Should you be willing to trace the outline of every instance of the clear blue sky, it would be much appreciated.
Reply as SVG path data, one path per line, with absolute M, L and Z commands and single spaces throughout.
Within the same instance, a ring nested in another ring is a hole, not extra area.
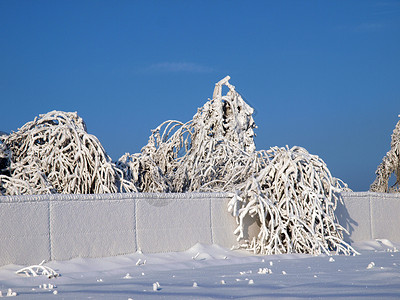
M 151 130 L 166 119 L 188 121 L 212 94 L 215 83 L 227 75 L 232 77 L 231 82 L 256 111 L 255 119 L 257 126 L 256 149 L 267 149 L 273 146 L 298 145 L 319 156 L 326 162 L 333 175 L 342 179 L 355 191 L 366 191 L 374 179 L 376 167 L 390 147 L 390 136 L 400 113 L 400 1 L 102 1 L 21 1 L 1 0 L 0 8 L 0 131 L 14 131 L 39 114 L 52 110 L 77 111 L 87 124 L 88 132 L 97 136 L 110 156 L 116 161 L 125 152 L 136 153 L 146 144 Z

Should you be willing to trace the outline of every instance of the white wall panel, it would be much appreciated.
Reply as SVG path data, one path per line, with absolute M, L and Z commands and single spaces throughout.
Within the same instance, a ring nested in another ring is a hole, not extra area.
M 229 193 L 191 193 L 185 194 L 127 193 L 125 194 L 8 196 L 0 197 L 0 265 L 13 263 L 22 265 L 39 263 L 43 260 L 65 260 L 77 257 L 104 257 L 132 253 L 140 249 L 144 252 L 184 251 L 197 243 L 218 244 L 227 248 L 238 244 L 233 233 L 237 226 L 235 219 L 226 211 L 229 200 Z M 345 236 L 345 240 L 351 242 L 380 238 L 384 238 L 400 242 L 400 195 L 363 192 L 361 193 L 342 193 L 344 205 L 338 205 L 336 213 L 341 224 L 350 231 L 350 235 Z M 246 222 L 246 238 L 250 238 L 258 233 L 258 224 L 250 217 Z

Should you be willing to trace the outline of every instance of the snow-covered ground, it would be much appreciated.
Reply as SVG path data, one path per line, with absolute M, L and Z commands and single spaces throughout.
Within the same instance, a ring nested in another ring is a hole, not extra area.
M 18 297 L 24 299 L 187 299 L 310 299 L 400 299 L 400 251 L 400 245 L 386 240 L 367 241 L 353 245 L 362 254 L 357 256 L 313 256 L 297 254 L 289 254 L 269 256 L 252 255 L 243 251 L 233 251 L 214 245 L 204 245 L 198 244 L 184 252 L 149 254 L 136 253 L 128 255 L 108 258 L 86 259 L 79 258 L 68 261 L 55 261 L 44 264 L 58 272 L 61 276 L 49 280 L 46 276 L 28 277 L 14 273 L 23 266 L 11 265 L 0 267 L 0 290 L 5 298 L 9 289 Z

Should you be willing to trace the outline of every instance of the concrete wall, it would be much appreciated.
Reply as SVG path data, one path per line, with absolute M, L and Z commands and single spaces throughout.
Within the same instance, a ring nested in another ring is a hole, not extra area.
M 180 251 L 185 250 L 197 243 L 216 244 L 227 247 L 238 244 L 233 232 L 237 225 L 235 219 L 226 211 L 230 195 L 223 193 L 151 194 L 147 193 L 128 193 L 123 194 L 73 195 L 35 195 L 11 197 L 7 196 L 0 197 L 0 266 L 12 263 L 24 265 L 38 263 L 44 260 L 66 260 L 76 257 L 99 257 L 121 255 L 135 252 L 139 249 L 146 253 L 157 252 Z M 351 233 L 344 238 L 349 242 L 385 238 L 395 241 L 400 241 L 400 195 L 363 192 L 364 193 L 343 193 L 344 205 L 339 205 L 336 211 L 339 221 Z M 247 219 L 249 237 L 257 233 L 257 226 L 254 220 Z
M 340 224 L 349 231 L 349 235 L 345 235 L 345 241 L 350 242 L 375 239 L 388 239 L 393 241 L 400 242 L 400 194 L 392 194 L 365 192 L 347 192 L 342 194 L 344 205 L 338 205 L 336 212 Z
M 228 194 L 204 193 L 170 194 L 127 193 L 123 194 L 74 195 L 35 195 L 11 197 L 0 197 L 0 266 L 11 263 L 28 264 L 38 263 L 43 260 L 66 260 L 76 257 L 100 257 L 126 254 L 135 252 L 139 249 L 146 253 L 157 252 L 180 251 L 185 250 L 197 243 L 217 244 L 227 247 L 237 244 L 233 231 L 237 226 L 234 218 L 227 212 Z M 253 224 L 250 229 L 257 230 Z M 255 222 L 248 220 L 249 225 Z

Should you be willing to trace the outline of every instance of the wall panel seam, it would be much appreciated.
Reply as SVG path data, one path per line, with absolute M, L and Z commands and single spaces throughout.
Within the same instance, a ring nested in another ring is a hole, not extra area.
M 210 221 L 210 228 L 211 240 L 211 244 L 214 244 L 214 240 L 213 227 L 213 220 L 212 203 L 212 199 L 210 196 L 209 203 L 209 207 L 210 213 L 209 211 Z
M 134 201 L 134 222 L 135 226 L 134 231 L 134 238 L 136 246 L 136 250 L 137 252 L 140 248 L 138 240 L 138 232 L 137 209 L 137 199 L 133 199 Z
M 48 226 L 49 244 L 49 254 L 50 260 L 53 260 L 52 238 L 51 225 L 51 209 L 51 205 L 50 201 L 47 201 L 48 205 Z
M 370 238 L 373 239 L 374 239 L 375 234 L 374 233 L 373 219 L 372 204 L 372 196 L 370 196 L 368 197 L 369 203 L 369 213 L 370 229 Z

